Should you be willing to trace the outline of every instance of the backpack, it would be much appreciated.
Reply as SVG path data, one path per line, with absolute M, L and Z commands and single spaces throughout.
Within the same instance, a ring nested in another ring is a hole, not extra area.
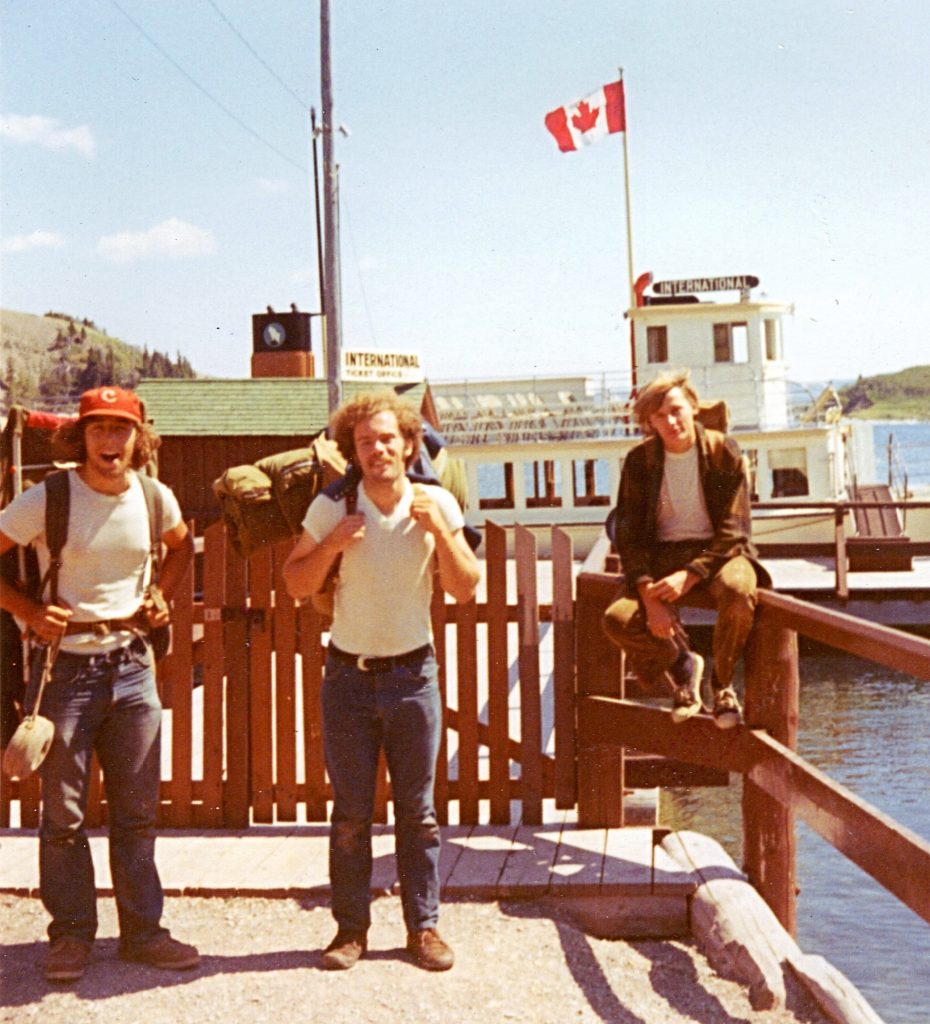
M 70 493 L 68 470 L 49 473 L 44 480 L 46 491 L 45 533 L 49 556 L 49 568 L 34 593 L 40 601 L 47 585 L 49 589 L 49 598 L 52 603 L 58 602 L 58 577 L 62 565 L 61 553 L 67 539 L 70 509 Z M 161 544 L 163 517 L 163 498 L 154 478 L 138 472 L 138 477 L 144 493 L 149 523 L 151 578 L 153 583 L 157 578 L 161 563 Z M 155 660 L 161 660 L 170 648 L 171 629 L 170 623 L 150 630 L 149 636 Z
M 309 504 L 324 488 L 340 479 L 346 471 L 346 463 L 334 442 L 321 433 L 307 447 L 265 457 L 255 463 L 228 468 L 213 484 L 213 490 L 220 508 L 230 542 L 239 556 L 247 557 L 260 548 L 299 534 Z

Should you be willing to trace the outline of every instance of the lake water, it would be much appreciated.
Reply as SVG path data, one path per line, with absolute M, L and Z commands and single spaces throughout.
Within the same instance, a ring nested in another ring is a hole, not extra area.
M 848 656 L 803 656 L 798 753 L 838 782 L 923 837 L 930 839 L 930 684 Z M 798 941 L 804 951 L 825 956 L 855 983 L 888 1024 L 919 1024 L 930 1019 L 930 926 L 803 824 L 797 823 Z M 716 837 L 741 864 L 740 778 L 734 775 L 732 785 L 723 789 L 677 790 L 662 793 L 662 821 L 667 826 L 692 828 Z

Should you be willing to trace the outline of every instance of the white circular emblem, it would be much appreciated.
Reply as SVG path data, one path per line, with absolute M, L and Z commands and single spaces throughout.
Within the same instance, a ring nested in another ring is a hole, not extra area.
M 114 403 L 117 401 L 117 392 L 112 388 L 103 388 L 100 393 L 100 397 L 103 402 Z
M 278 321 L 267 324 L 263 331 L 263 340 L 268 348 L 276 349 L 281 347 L 284 343 L 286 339 L 286 330 Z

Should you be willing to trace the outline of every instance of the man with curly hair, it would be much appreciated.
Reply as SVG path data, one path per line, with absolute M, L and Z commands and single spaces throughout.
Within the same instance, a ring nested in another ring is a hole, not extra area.
M 707 592 L 718 610 L 713 639 L 712 710 L 719 728 L 731 728 L 741 723 L 741 706 L 732 684 L 735 667 L 753 625 L 757 585 L 770 585 L 769 575 L 756 559 L 752 542 L 747 473 L 739 447 L 732 438 L 698 423 L 699 398 L 684 371 L 662 374 L 642 389 L 633 409 L 646 439 L 630 451 L 624 462 L 616 508 L 611 516 L 614 541 L 620 556 L 624 578 L 624 594 L 607 608 L 603 623 L 606 634 L 627 653 L 632 669 L 646 681 L 657 681 L 667 672 L 674 686 L 673 720 L 680 723 L 702 710 L 701 683 L 705 660 L 691 649 L 678 615 L 678 602 L 695 587 Z
M 391 391 L 362 394 L 336 410 L 330 428 L 344 456 L 361 473 L 354 504 L 321 496 L 309 506 L 301 535 L 283 570 L 289 592 L 299 600 L 319 591 L 338 560 L 332 629 L 322 690 L 324 751 L 334 798 L 329 850 L 332 908 L 338 932 L 322 956 L 325 969 L 350 969 L 366 952 L 370 922 L 371 834 L 379 754 L 383 749 L 391 778 L 395 818 L 396 856 L 409 955 L 425 970 L 445 970 L 453 966 L 453 951 L 438 933 L 440 833 L 434 805 L 434 778 L 443 722 L 430 615 L 434 570 L 441 588 L 459 602 L 471 601 L 479 576 L 477 561 L 464 536 L 462 514 L 453 496 L 441 487 L 412 484 L 405 472 L 418 455 L 422 424 L 416 409 Z
M 51 749 L 41 767 L 40 884 L 42 900 L 51 917 L 45 975 L 50 982 L 75 981 L 81 977 L 90 958 L 97 927 L 95 879 L 85 823 L 92 755 L 96 753 L 104 774 L 108 812 L 110 863 L 120 931 L 119 956 L 162 969 L 189 969 L 199 964 L 197 949 L 173 939 L 161 923 L 163 891 L 154 860 L 155 824 L 161 775 L 160 734 L 162 711 L 156 687 L 150 631 L 169 622 L 168 599 L 187 571 L 194 547 L 174 494 L 155 480 L 161 496 L 163 541 L 167 549 L 158 580 L 153 580 L 148 506 L 139 473 L 160 444 L 135 393 L 111 386 L 83 393 L 77 419 L 58 429 L 54 443 L 61 458 L 78 464 L 67 472 L 67 535 L 56 573 L 50 573 L 46 526 L 47 483 L 30 488 L 0 512 L 0 556 L 16 544 L 35 544 L 43 581 L 50 574 L 55 594 L 31 595 L 5 584 L 0 591 L 0 606 L 13 614 L 34 643 L 26 707 L 34 705 L 48 649 L 59 647 L 40 711 L 55 724 Z

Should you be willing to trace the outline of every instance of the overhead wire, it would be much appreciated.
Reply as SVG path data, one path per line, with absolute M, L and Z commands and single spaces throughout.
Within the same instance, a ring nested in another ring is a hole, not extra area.
M 292 159 L 261 135 L 225 105 L 199 82 L 152 37 L 116 0 L 109 1 L 165 59 L 202 94 L 238 125 L 289 165 L 305 174 L 308 170 L 307 166 Z
M 247 39 L 213 0 L 206 0 L 218 16 L 236 36 L 257 61 L 266 69 L 284 89 L 291 96 L 296 100 L 304 112 L 308 111 L 310 106 L 288 83 L 284 81 L 271 65 L 267 63 Z

